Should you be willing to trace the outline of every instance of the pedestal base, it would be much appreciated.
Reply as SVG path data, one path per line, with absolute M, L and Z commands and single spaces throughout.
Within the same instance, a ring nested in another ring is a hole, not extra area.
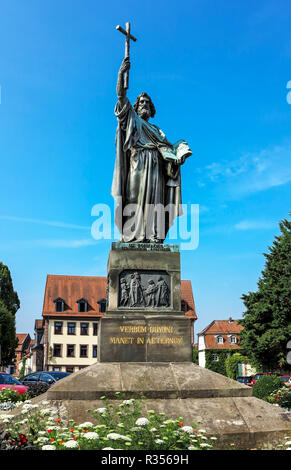
M 192 358 L 192 353 L 190 333 L 190 320 L 183 316 L 151 315 L 135 315 L 132 317 L 128 314 L 125 319 L 121 315 L 115 316 L 106 316 L 100 320 L 98 347 L 98 357 L 100 362 L 191 362 Z

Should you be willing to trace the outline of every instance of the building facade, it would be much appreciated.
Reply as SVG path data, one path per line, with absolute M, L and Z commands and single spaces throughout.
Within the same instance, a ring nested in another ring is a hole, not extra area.
M 241 348 L 240 343 L 240 334 L 243 328 L 238 322 L 230 317 L 228 320 L 215 320 L 208 325 L 205 329 L 198 334 L 198 358 L 199 366 L 208 368 L 219 371 L 219 363 L 223 361 L 233 353 L 235 352 L 239 352 Z
M 107 277 L 70 276 L 48 275 L 47 277 L 42 315 L 44 319 L 36 321 L 39 340 L 36 335 L 34 350 L 43 355 L 43 370 L 74 372 L 97 362 L 97 347 L 99 322 L 106 310 L 106 299 Z M 194 342 L 194 323 L 197 318 L 192 289 L 190 281 L 181 281 L 181 309 L 191 321 L 191 331 L 192 345 Z M 36 370 L 40 370 L 38 364 Z

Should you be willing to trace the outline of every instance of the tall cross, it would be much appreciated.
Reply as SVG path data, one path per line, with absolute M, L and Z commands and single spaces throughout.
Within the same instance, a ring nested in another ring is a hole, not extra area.
M 129 58 L 130 44 L 130 40 L 136 41 L 137 39 L 133 36 L 130 33 L 130 24 L 128 21 L 126 24 L 126 30 L 123 29 L 120 25 L 116 26 L 116 29 L 123 33 L 125 36 L 126 37 L 125 42 L 125 58 Z M 127 70 L 124 76 L 124 88 L 127 89 L 128 89 L 128 81 L 129 75 Z

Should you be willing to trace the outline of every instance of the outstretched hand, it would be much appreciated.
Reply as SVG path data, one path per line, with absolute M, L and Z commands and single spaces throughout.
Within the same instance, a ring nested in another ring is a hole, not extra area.
M 126 57 L 122 62 L 121 66 L 120 67 L 119 72 L 123 74 L 124 73 L 130 69 L 130 61 L 128 57 Z

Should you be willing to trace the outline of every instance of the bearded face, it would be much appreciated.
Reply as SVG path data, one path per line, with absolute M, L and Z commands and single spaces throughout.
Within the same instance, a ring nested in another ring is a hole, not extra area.
M 138 116 L 145 120 L 148 121 L 151 116 L 150 99 L 146 96 L 141 96 L 139 99 L 137 111 Z

